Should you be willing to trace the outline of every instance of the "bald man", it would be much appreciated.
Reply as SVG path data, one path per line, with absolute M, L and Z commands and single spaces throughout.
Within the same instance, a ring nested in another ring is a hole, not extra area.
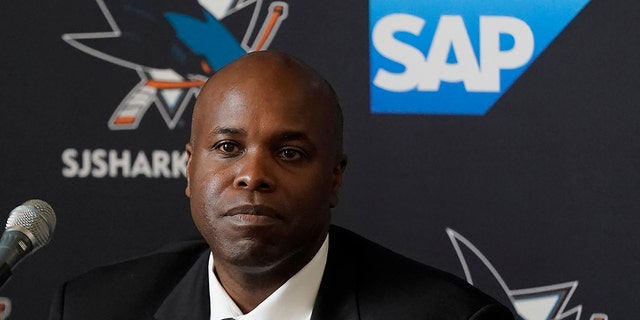
M 287 55 L 275 52 L 254 52 L 234 61 L 212 76 L 202 89 L 194 108 L 190 140 L 186 147 L 188 155 L 186 195 L 190 198 L 192 219 L 204 240 L 176 244 L 159 252 L 126 262 L 97 269 L 65 284 L 52 307 L 51 319 L 203 319 L 272 320 L 403 319 L 502 320 L 513 319 L 511 313 L 496 301 L 454 276 L 399 256 L 348 231 L 331 225 L 331 209 L 337 205 L 339 191 L 347 161 L 342 149 L 342 115 L 335 93 L 329 84 L 310 67 Z

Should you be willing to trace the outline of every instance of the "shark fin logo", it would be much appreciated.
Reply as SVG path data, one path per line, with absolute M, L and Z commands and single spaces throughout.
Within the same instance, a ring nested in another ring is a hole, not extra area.
M 136 130 L 148 109 L 154 104 L 169 128 L 175 128 L 189 102 L 198 94 L 200 88 L 211 75 L 228 63 L 248 52 L 267 49 L 288 14 L 288 3 L 274 0 L 265 10 L 262 0 L 191 0 L 187 1 L 117 0 L 96 0 L 111 30 L 106 32 L 70 33 L 62 35 L 62 39 L 79 50 L 100 59 L 135 71 L 141 79 L 121 101 L 108 121 L 108 127 L 112 130 Z M 226 26 L 247 25 L 245 33 L 236 34 Z
M 484 115 L 541 53 L 587 4 L 588 0 L 549 0 L 527 1 L 492 0 L 487 1 L 473 0 L 392 1 L 380 0 L 370 0 L 370 79 L 371 112 L 376 113 L 471 115 Z
M 568 304 L 578 285 L 578 281 L 574 281 L 538 287 L 519 289 L 511 289 L 496 269 L 480 250 L 464 237 L 448 227 L 446 231 L 455 250 L 464 271 L 466 280 L 471 284 L 480 279 L 487 281 L 486 277 L 474 277 L 472 270 L 480 274 L 483 270 L 477 270 L 484 267 L 490 274 L 507 296 L 521 320 L 580 320 L 582 309 L 582 304 L 567 310 Z M 589 320 L 608 320 L 608 315 L 600 313 L 594 313 Z

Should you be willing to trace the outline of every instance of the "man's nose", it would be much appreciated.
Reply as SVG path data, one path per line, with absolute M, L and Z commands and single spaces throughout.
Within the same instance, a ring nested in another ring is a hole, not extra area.
M 238 163 L 240 167 L 234 181 L 234 187 L 240 189 L 244 189 L 252 191 L 272 191 L 275 187 L 275 182 L 272 175 L 272 161 L 274 160 L 267 155 L 261 152 L 249 152 L 244 155 Z

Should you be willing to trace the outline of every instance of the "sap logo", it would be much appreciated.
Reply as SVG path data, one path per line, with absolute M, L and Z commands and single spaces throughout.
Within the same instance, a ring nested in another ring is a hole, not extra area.
M 571 0 L 563 1 L 545 0 L 522 2 L 503 0 L 480 1 L 476 0 L 434 0 L 427 2 L 370 0 L 370 78 L 371 110 L 375 113 L 484 115 L 578 13 L 589 0 Z
M 522 20 L 511 17 L 480 16 L 480 44 L 479 57 L 476 57 L 463 20 L 462 16 L 441 16 L 426 58 L 419 49 L 393 38 L 396 32 L 406 32 L 418 37 L 422 32 L 426 21 L 419 17 L 407 14 L 393 14 L 385 17 L 376 24 L 372 33 L 373 45 L 381 55 L 404 66 L 404 71 L 396 73 L 379 68 L 373 80 L 375 86 L 389 91 L 404 92 L 412 90 L 425 91 L 438 91 L 442 81 L 455 83 L 462 81 L 467 92 L 500 92 L 500 71 L 506 69 L 514 69 L 525 65 L 532 57 L 534 46 L 534 38 L 530 27 Z M 514 44 L 509 50 L 501 50 L 501 39 L 505 34 L 512 37 Z M 455 63 L 448 62 L 452 53 L 455 57 Z

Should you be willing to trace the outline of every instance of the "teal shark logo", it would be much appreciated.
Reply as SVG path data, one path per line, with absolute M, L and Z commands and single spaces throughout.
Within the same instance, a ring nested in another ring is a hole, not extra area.
M 454 230 L 447 227 L 446 231 L 462 266 L 467 282 L 475 285 L 481 280 L 485 283 L 497 282 L 521 320 L 581 320 L 582 310 L 582 305 L 578 305 L 571 308 L 567 307 L 578 285 L 578 281 L 573 281 L 543 286 L 518 289 L 511 289 L 503 278 L 487 257 L 474 245 L 470 241 Z M 608 315 L 601 313 L 593 313 L 589 320 L 608 320 Z

